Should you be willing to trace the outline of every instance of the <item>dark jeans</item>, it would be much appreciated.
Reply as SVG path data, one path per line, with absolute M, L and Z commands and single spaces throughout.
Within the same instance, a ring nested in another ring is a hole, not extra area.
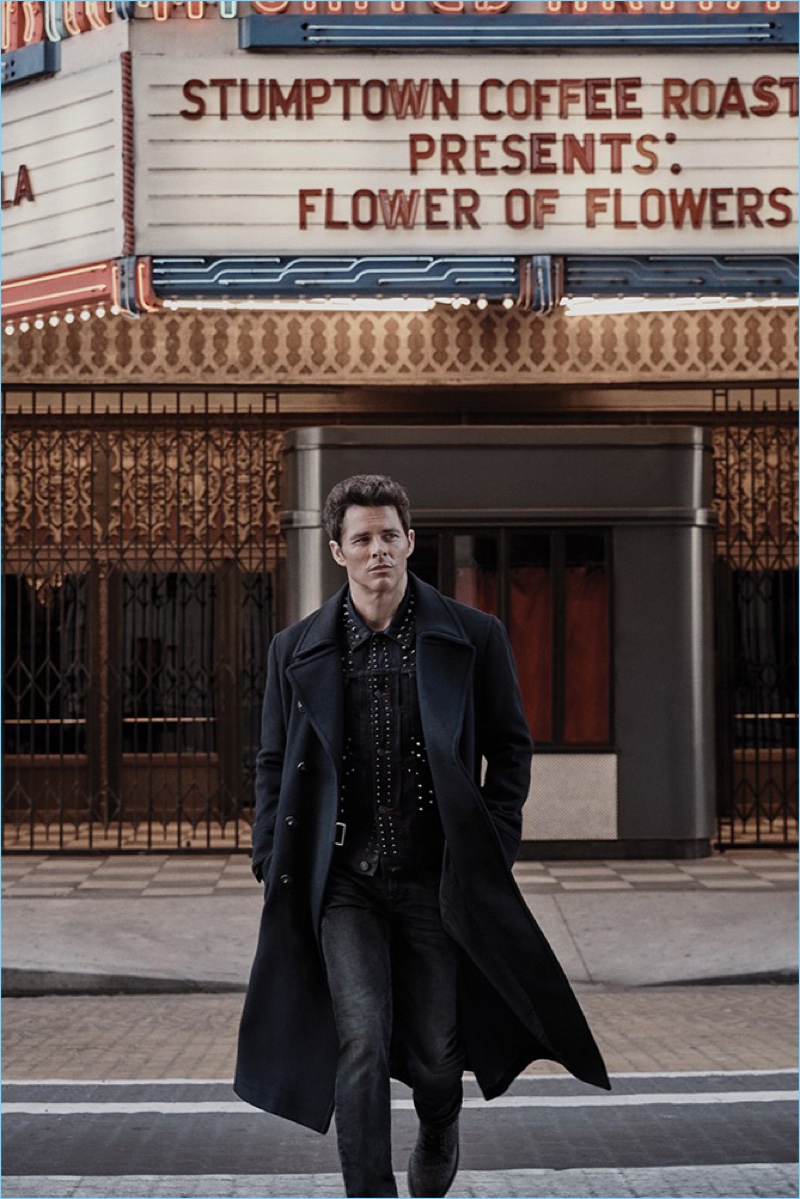
M 372 1198 L 398 1195 L 392 1167 L 389 1055 L 393 1031 L 401 1040 L 411 1078 L 415 1107 L 420 1118 L 433 1125 L 448 1125 L 461 1110 L 463 1054 L 457 1031 L 458 948 L 441 927 L 437 883 L 379 876 L 363 878 L 335 870 L 328 883 L 321 927 L 322 948 L 340 1041 L 335 1100 L 337 1139 L 347 1195 Z

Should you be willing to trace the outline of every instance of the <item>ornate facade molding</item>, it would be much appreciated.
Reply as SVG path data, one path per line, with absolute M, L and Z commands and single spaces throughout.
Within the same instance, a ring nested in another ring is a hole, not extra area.
M 176 427 L 53 428 L 34 422 L 5 430 L 3 451 L 4 553 L 7 568 L 40 577 L 87 570 L 92 561 L 134 570 L 207 570 L 233 560 L 244 570 L 257 571 L 273 567 L 279 553 L 279 464 L 283 434 L 270 428 Z
M 736 570 L 755 572 L 795 570 L 798 565 L 798 512 L 797 508 L 798 434 L 796 426 L 731 421 L 714 429 L 714 508 L 718 516 L 717 554 Z
M 132 321 L 120 317 L 61 324 L 4 338 L 3 373 L 6 384 L 225 386 L 413 386 L 592 385 L 756 382 L 795 379 L 798 367 L 796 312 L 787 308 L 573 317 L 463 308 L 425 313 L 361 313 L 315 314 L 292 312 L 160 313 Z

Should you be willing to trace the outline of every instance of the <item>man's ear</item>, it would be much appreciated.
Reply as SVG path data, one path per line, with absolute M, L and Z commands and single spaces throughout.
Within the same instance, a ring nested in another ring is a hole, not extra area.
M 329 545 L 332 555 L 336 563 L 342 567 L 346 567 L 346 562 L 339 543 L 334 540 L 330 540 Z
M 409 529 L 408 535 L 409 547 L 408 554 L 409 556 L 413 553 L 415 544 L 415 534 L 413 529 Z

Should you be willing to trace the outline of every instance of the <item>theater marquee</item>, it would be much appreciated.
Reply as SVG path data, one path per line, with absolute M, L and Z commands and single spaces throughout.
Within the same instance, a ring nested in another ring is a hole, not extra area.
M 140 115 L 136 207 L 142 253 L 241 252 L 276 249 L 292 253 L 385 252 L 526 253 L 791 251 L 796 245 L 798 92 L 795 60 L 789 53 L 772 51 L 768 56 L 682 54 L 504 55 L 399 56 L 277 54 L 245 59 L 149 58 L 137 64 L 135 110 Z

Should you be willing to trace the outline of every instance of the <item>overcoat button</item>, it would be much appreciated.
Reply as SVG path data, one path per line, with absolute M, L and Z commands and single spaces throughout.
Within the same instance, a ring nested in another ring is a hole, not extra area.
M 300 761 L 297 766 L 297 770 L 302 773 L 307 771 L 307 767 L 305 761 Z
M 369 863 L 363 859 L 359 864 L 360 869 L 363 871 L 369 871 Z
M 297 825 L 298 821 L 297 821 L 296 817 L 290 815 L 285 819 L 285 823 L 289 828 L 294 829 Z
M 291 886 L 293 881 L 292 876 L 288 874 L 284 874 L 280 876 L 280 882 L 282 886 L 287 887 Z
M 302 701 L 298 701 L 297 705 L 297 709 L 302 712 L 305 711 L 305 706 Z

